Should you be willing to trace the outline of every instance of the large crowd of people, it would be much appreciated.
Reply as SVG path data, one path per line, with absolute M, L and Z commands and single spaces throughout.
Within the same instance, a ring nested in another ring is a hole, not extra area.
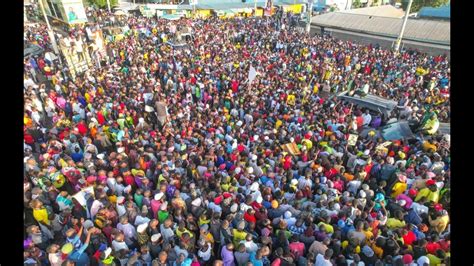
M 24 99 L 24 263 L 30 265 L 219 265 L 231 266 L 252 265 L 450 265 L 450 166 L 449 135 L 440 135 L 431 127 L 416 133 L 416 138 L 387 141 L 372 134 L 359 134 L 366 128 L 380 129 L 389 119 L 416 121 L 422 128 L 435 117 L 442 122 L 450 122 L 450 63 L 446 56 L 432 56 L 412 51 L 397 53 L 377 46 L 339 40 L 327 35 L 301 33 L 289 25 L 287 17 L 220 19 L 216 18 L 168 20 L 131 16 L 126 20 L 129 30 L 123 39 L 109 42 L 101 62 L 73 79 L 65 67 L 44 55 L 25 58 Z M 333 95 L 346 90 L 352 93 L 360 91 L 394 100 L 399 104 L 389 117 L 381 117 L 369 110 L 340 100 Z M 42 26 L 25 29 L 25 42 L 43 45 L 49 38 Z M 175 35 L 183 29 L 190 29 L 192 36 L 183 39 Z M 257 70 L 255 80 L 249 80 L 250 68 Z M 348 140 L 351 135 L 359 136 L 354 142 Z M 182 44 L 172 44 L 169 40 L 180 40 Z

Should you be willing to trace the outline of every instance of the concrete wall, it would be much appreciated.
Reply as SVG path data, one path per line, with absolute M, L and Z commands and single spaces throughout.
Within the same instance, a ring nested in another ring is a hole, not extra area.
M 392 43 L 396 40 L 395 38 L 383 37 L 374 35 L 364 34 L 341 30 L 337 29 L 325 28 L 325 32 L 330 32 L 332 36 L 339 39 L 346 40 L 354 41 L 360 43 L 367 44 L 378 44 L 382 47 L 386 49 L 391 49 Z M 435 56 L 442 54 L 446 54 L 450 57 L 450 46 L 445 46 L 426 43 L 411 41 L 402 41 L 402 46 L 406 49 L 412 49 Z M 321 34 L 321 28 L 317 26 L 311 25 L 311 34 Z

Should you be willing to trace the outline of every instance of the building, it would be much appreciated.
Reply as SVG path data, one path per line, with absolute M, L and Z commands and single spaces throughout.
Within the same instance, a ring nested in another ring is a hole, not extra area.
M 434 8 L 436 7 L 422 7 L 418 13 L 418 18 L 435 19 L 450 20 L 450 4 L 448 4 L 448 5 L 440 7 Z
M 329 33 L 338 38 L 348 40 L 352 40 L 364 43 L 378 44 L 383 47 L 388 48 L 392 48 L 399 34 L 403 21 L 403 17 L 400 12 L 392 10 L 394 7 L 380 6 L 347 11 L 334 12 L 312 17 L 312 30 L 318 33 L 322 30 Z M 438 20 L 409 18 L 406 27 L 402 42 L 402 47 L 414 49 L 431 54 L 449 54 L 450 50 L 450 22 Z

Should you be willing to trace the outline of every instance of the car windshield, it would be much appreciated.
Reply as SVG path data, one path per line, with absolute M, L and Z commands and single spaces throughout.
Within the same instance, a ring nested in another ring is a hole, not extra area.
M 389 124 L 382 128 L 381 133 L 384 139 L 387 140 L 398 140 L 410 138 L 414 136 L 414 135 L 406 121 L 402 121 L 404 122 L 398 122 Z

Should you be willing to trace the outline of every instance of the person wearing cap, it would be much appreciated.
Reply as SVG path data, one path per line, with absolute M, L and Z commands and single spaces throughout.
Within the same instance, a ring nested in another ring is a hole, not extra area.
M 439 197 L 439 190 L 434 180 L 430 179 L 426 181 L 426 187 L 420 190 L 417 195 L 414 201 L 417 202 L 422 198 L 426 198 L 427 200 L 431 202 L 438 203 Z

